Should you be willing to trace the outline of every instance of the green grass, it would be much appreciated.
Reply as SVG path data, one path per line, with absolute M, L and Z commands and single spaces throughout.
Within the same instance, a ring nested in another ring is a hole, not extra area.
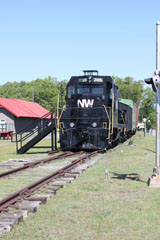
M 127 240 L 160 239 L 159 216 L 160 189 L 152 189 L 147 186 L 148 177 L 152 176 L 152 170 L 154 166 L 155 158 L 155 152 L 154 144 L 155 138 L 149 134 L 144 138 L 143 134 L 139 133 L 134 137 L 134 145 L 130 146 L 126 144 L 120 146 L 116 151 L 105 154 L 103 159 L 90 168 L 75 181 L 58 192 L 57 195 L 40 208 L 36 214 L 32 214 L 22 223 L 14 228 L 11 232 L 4 235 L 3 239 L 7 239 L 26 240 L 30 239 L 78 240 Z M 108 181 L 104 180 L 106 167 L 109 171 L 109 177 Z
M 33 156 L 36 154 L 37 155 L 45 152 L 50 151 L 49 147 L 48 149 L 43 148 L 39 149 L 31 149 L 26 153 L 22 155 L 17 155 L 16 152 L 16 144 L 11 142 L 10 140 L 2 140 L 1 138 L 0 143 L 0 162 L 2 162 L 6 161 L 11 158 L 13 159 L 16 158 L 21 158 Z M 48 140 L 44 139 L 44 140 L 40 142 L 35 146 L 50 146 L 50 140 Z

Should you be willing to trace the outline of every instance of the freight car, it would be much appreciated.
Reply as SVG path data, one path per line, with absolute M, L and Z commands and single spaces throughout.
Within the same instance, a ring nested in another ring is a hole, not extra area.
M 118 100 L 118 88 L 113 79 L 109 76 L 99 76 L 97 71 L 93 70 L 85 71 L 83 76 L 73 76 L 67 84 L 66 95 L 66 105 L 61 112 L 59 120 L 60 145 L 61 149 L 79 150 L 80 149 L 86 150 L 107 149 L 109 146 L 114 145 L 135 133 L 136 129 L 136 121 L 137 113 L 135 105 L 132 100 L 126 100 L 122 99 Z
M 138 122 L 138 108 L 137 104 L 132 101 L 133 100 L 127 99 L 122 99 L 120 98 L 118 99 L 119 103 L 119 109 L 124 108 L 126 105 L 128 109 L 128 110 L 123 109 L 125 110 L 123 111 L 126 111 L 126 127 L 127 135 L 130 136 L 134 134 L 135 134 L 137 128 Z

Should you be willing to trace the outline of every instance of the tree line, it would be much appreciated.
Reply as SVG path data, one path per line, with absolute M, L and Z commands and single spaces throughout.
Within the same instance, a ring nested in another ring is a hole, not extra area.
M 38 78 L 35 80 L 28 82 L 24 81 L 16 82 L 8 82 L 3 85 L 0 86 L 0 97 L 9 98 L 15 98 L 29 101 L 33 101 L 39 104 L 45 108 L 50 111 L 52 111 L 56 108 L 57 104 L 58 97 L 59 95 L 59 106 L 62 107 L 65 103 L 65 97 L 67 80 L 59 81 L 57 81 L 56 78 L 49 76 L 49 77 L 42 79 Z
M 8 82 L 0 86 L 0 97 L 9 98 L 15 98 L 30 101 L 34 101 L 38 103 L 42 106 L 50 111 L 54 111 L 57 106 L 58 95 L 59 97 L 59 107 L 61 108 L 65 104 L 65 100 L 67 80 L 57 81 L 57 79 L 53 77 L 49 76 L 49 77 L 42 79 L 38 78 L 35 80 L 28 82 L 24 81 L 16 82 Z M 143 80 L 136 81 L 131 77 L 121 78 L 112 76 L 117 85 L 119 89 L 119 98 L 131 99 L 138 105 L 139 109 L 139 121 L 142 122 L 143 118 L 147 118 L 147 124 L 148 128 L 155 128 L 156 120 L 155 107 L 155 103 L 156 99 L 155 94 L 150 87 L 147 87 Z

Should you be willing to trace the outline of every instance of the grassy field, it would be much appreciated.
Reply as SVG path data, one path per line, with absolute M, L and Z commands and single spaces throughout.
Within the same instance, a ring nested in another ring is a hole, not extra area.
M 6 161 L 11 158 L 13 159 L 16 158 L 22 158 L 26 157 L 33 156 L 46 152 L 46 151 L 49 151 L 49 149 L 47 150 L 45 148 L 39 149 L 33 149 L 33 148 L 29 150 L 26 154 L 21 155 L 17 155 L 16 152 L 16 144 L 11 142 L 10 140 L 2 140 L 1 138 L 0 143 L 0 162 L 2 162 Z M 37 144 L 36 146 L 49 146 L 50 144 L 50 140 L 48 140 L 44 139 L 44 140 Z
M 17 226 L 9 233 L 3 236 L 3 239 L 9 240 L 13 239 L 20 240 L 26 239 L 69 240 L 127 240 L 160 239 L 159 216 L 160 189 L 152 189 L 147 186 L 148 177 L 151 176 L 155 160 L 155 149 L 154 145 L 155 138 L 148 133 L 145 138 L 142 133 L 137 133 L 131 146 L 126 143 L 122 145 L 115 151 L 103 155 L 103 159 L 98 162 L 84 173 L 75 181 L 58 192 L 57 195 L 40 208 L 36 214 L 31 214 L 24 222 Z M 4 152 L 4 159 L 9 158 L 14 155 L 13 149 L 8 151 L 6 144 Z M 105 170 L 109 169 L 109 178 L 107 182 L 105 179 Z M 3 158 L 1 154 L 1 159 Z

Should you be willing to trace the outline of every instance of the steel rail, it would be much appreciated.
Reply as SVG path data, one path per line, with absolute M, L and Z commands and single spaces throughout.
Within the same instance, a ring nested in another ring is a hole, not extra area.
M 56 150 L 48 152 L 48 155 L 50 155 L 60 152 L 60 150 Z
M 0 213 L 3 209 L 4 210 L 12 204 L 16 203 L 16 202 L 24 197 L 28 197 L 29 196 L 36 190 L 48 183 L 53 179 L 57 178 L 64 175 L 64 174 L 68 172 L 72 169 L 76 167 L 79 163 L 84 162 L 84 160 L 98 153 L 98 151 L 90 153 L 86 156 L 83 156 L 79 158 L 74 160 L 68 165 L 52 173 L 45 177 L 44 177 L 37 181 L 25 187 L 14 193 L 9 195 L 5 198 L 1 200 L 0 201 Z
M 43 159 L 33 162 L 28 163 L 21 167 L 16 168 L 11 170 L 0 173 L 0 178 L 8 176 L 24 170 L 26 170 L 26 169 L 35 167 L 35 166 L 40 164 L 43 163 L 47 163 L 51 161 L 60 159 L 65 158 L 70 156 L 79 155 L 77 154 L 81 154 L 84 152 L 79 152 L 75 153 L 65 152 L 67 153 L 63 153 L 57 156 L 47 158 Z

